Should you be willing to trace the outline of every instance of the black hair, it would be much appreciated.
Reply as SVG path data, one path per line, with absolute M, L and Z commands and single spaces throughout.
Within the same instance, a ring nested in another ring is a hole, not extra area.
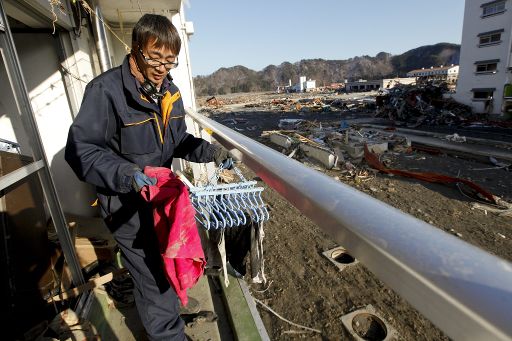
M 132 32 L 132 49 L 144 48 L 150 41 L 155 41 L 155 45 L 159 48 L 163 46 L 169 49 L 178 56 L 181 46 L 181 40 L 178 32 L 176 28 L 167 17 L 161 15 L 151 14 L 144 14 L 135 25 Z

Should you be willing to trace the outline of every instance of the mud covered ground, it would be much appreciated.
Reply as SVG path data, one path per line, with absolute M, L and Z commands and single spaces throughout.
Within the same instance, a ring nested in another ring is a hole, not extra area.
M 268 281 L 266 285 L 254 284 L 250 286 L 253 296 L 267 305 L 283 317 L 298 324 L 320 330 L 321 334 L 304 331 L 285 322 L 266 310 L 259 307 L 264 324 L 272 340 L 341 340 L 350 339 L 341 322 L 342 316 L 370 304 L 374 306 L 379 314 L 396 330 L 400 340 L 444 340 L 448 339 L 442 332 L 359 263 L 340 272 L 322 253 L 338 245 L 316 225 L 303 215 L 273 190 L 267 187 L 263 196 L 271 211 L 271 220 L 266 224 L 264 241 L 266 274 Z M 379 174 L 369 181 L 359 182 L 343 177 L 338 169 L 327 171 L 313 164 L 309 165 L 386 203 L 418 218 L 504 259 L 512 261 L 512 217 L 500 217 L 493 213 L 471 208 L 472 201 L 461 194 L 457 187 L 427 183 L 415 180 Z M 338 122 L 342 119 L 366 118 L 371 117 L 371 113 L 313 112 L 282 112 L 244 107 L 244 104 L 284 97 L 283 95 L 246 94 L 242 96 L 227 96 L 221 97 L 227 104 L 216 109 L 207 109 L 206 114 L 218 121 L 278 150 L 267 140 L 260 137 L 261 131 L 276 129 L 280 118 L 299 118 L 324 122 Z M 512 201 L 511 173 L 504 169 L 479 170 L 492 167 L 487 163 L 440 154 L 434 155 L 419 152 L 390 154 L 390 167 L 418 171 L 428 171 L 467 178 L 508 201 Z M 501 140 L 511 139 L 507 132 L 500 131 Z M 256 175 L 242 165 L 243 170 L 257 179 Z M 204 104 L 204 99 L 198 99 L 200 106 Z M 493 138 L 492 133 L 487 133 L 488 138 Z

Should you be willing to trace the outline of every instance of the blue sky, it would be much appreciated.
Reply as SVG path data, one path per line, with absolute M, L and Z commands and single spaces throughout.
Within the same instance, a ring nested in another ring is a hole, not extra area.
M 318 0 L 314 1 L 292 0 L 263 0 L 255 1 L 233 0 L 189 0 L 185 10 L 186 20 L 194 22 L 195 34 L 191 37 L 190 48 L 193 76 L 207 75 L 222 67 L 242 65 L 254 70 L 259 71 L 270 64 L 278 65 L 285 61 L 294 62 L 304 59 L 316 58 L 331 59 L 345 59 L 360 55 L 369 55 L 373 56 L 382 51 L 399 54 L 416 47 L 443 42 L 447 42 L 460 44 L 461 39 L 464 7 L 464 0 Z

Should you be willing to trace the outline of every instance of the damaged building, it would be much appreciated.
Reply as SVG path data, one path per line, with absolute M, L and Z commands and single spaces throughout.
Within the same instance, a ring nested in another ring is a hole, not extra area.
M 424 68 L 413 70 L 407 73 L 407 76 L 415 78 L 417 83 L 424 83 L 433 81 L 436 82 L 444 82 L 453 87 L 455 87 L 458 78 L 459 70 L 459 66 L 452 64 L 448 66 L 442 65 L 438 67 L 431 66 L 430 68 Z
M 347 82 L 345 85 L 346 92 L 356 92 L 377 91 L 383 89 L 390 89 L 400 84 L 408 85 L 409 84 L 414 84 L 416 81 L 416 79 L 412 77 L 405 78 L 394 78 L 375 80 L 368 80 L 360 79 L 357 81 Z

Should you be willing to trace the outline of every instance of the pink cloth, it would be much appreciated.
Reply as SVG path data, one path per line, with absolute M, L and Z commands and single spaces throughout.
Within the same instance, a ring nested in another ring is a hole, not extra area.
M 206 262 L 195 220 L 195 211 L 190 201 L 188 191 L 185 185 L 174 175 L 170 169 L 162 167 L 145 167 L 144 172 L 147 176 L 157 178 L 157 184 L 153 186 L 144 186 L 141 193 L 145 200 L 152 203 L 153 209 L 154 226 L 159 243 L 160 251 L 163 259 L 167 277 L 184 306 L 188 304 L 187 289 L 195 285 L 203 273 Z

